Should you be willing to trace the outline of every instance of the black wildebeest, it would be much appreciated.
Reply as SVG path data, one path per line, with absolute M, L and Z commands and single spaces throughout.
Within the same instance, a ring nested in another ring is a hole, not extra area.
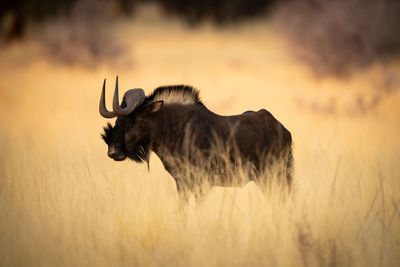
M 253 180 L 258 183 L 263 183 L 267 179 L 266 171 L 277 167 L 282 181 L 290 186 L 292 179 L 292 142 L 290 132 L 266 110 L 248 111 L 240 115 L 230 116 L 220 116 L 207 109 L 200 99 L 198 91 L 192 87 L 183 85 L 159 87 L 146 97 L 143 89 L 130 89 L 124 95 L 120 106 L 119 102 L 117 77 L 113 101 L 113 111 L 108 111 L 105 105 L 105 79 L 103 85 L 99 108 L 100 114 L 106 118 L 117 117 L 115 127 L 108 123 L 102 136 L 108 147 L 108 156 L 117 161 L 121 161 L 128 158 L 137 162 L 149 162 L 149 154 L 152 150 L 161 160 L 165 168 L 176 181 L 178 191 L 183 197 L 188 192 L 196 190 L 196 184 L 205 180 L 210 185 L 229 186 L 243 184 L 238 175 L 233 175 L 235 169 L 246 169 L 247 182 Z

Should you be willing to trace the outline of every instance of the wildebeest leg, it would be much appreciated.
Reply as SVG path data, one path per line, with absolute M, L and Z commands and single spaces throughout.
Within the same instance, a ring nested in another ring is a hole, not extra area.
M 291 189 L 293 181 L 293 155 L 291 150 L 290 150 L 287 157 L 286 168 L 286 181 L 289 187 L 289 189 Z
M 176 180 L 177 189 L 181 204 L 186 204 L 188 203 L 191 196 L 192 195 L 194 196 L 197 204 L 201 203 L 209 192 L 209 188 L 207 185 L 203 184 L 194 184 L 180 180 Z
M 268 189 L 267 180 L 267 175 L 264 173 L 258 173 L 257 175 L 252 177 L 253 178 L 252 181 L 256 183 L 256 184 L 264 195 L 267 197 L 268 197 L 268 192 L 267 187 Z
M 180 201 L 182 205 L 186 205 L 188 203 L 190 194 L 190 190 L 186 184 L 185 182 L 184 182 L 180 179 L 176 179 L 177 192 L 179 197 L 179 201 Z
M 208 185 L 204 184 L 200 184 L 195 188 L 194 193 L 195 199 L 197 204 L 200 204 L 206 197 L 210 189 Z
M 254 181 L 258 186 L 263 194 L 269 199 L 272 195 L 276 196 L 280 199 L 284 200 L 290 194 L 291 190 L 290 186 L 287 182 L 286 178 L 286 174 L 279 173 L 271 171 L 272 172 L 265 172 L 257 176 L 257 177 Z
M 189 189 L 187 185 L 187 180 L 182 173 L 179 168 L 167 161 L 168 160 L 163 160 L 163 158 L 161 158 L 162 161 L 164 165 L 164 167 L 169 173 L 172 176 L 176 183 L 178 196 L 179 196 L 179 201 L 181 205 L 185 205 L 188 203 L 189 199 Z M 168 156 L 167 159 L 169 159 Z

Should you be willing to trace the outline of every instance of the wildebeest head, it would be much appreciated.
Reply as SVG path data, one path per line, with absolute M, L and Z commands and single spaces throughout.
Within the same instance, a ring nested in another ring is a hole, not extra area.
M 148 118 L 153 113 L 159 111 L 163 104 L 163 100 L 150 103 L 145 102 L 146 98 L 143 89 L 129 89 L 124 95 L 121 105 L 119 105 L 118 92 L 118 76 L 117 76 L 113 102 L 113 111 L 108 111 L 105 105 L 105 79 L 104 82 L 99 107 L 100 114 L 106 118 L 110 118 L 117 117 L 115 127 L 108 123 L 104 130 L 102 137 L 108 146 L 108 156 L 117 161 L 125 160 L 127 157 L 137 162 L 148 161 L 150 141 L 150 127 Z

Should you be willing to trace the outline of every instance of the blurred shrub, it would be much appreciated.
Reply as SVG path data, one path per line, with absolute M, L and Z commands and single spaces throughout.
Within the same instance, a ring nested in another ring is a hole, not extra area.
M 112 2 L 111 3 L 105 0 L 83 0 L 76 3 L 67 14 L 61 15 L 48 21 L 45 26 L 35 32 L 35 37 L 38 38 L 43 47 L 44 54 L 55 61 L 67 64 L 80 64 L 89 67 L 94 67 L 103 62 L 112 63 L 119 63 L 123 57 L 120 56 L 125 52 L 124 46 L 121 42 L 113 33 L 112 22 L 115 18 L 115 9 Z
M 0 18 L 1 28 L 0 33 L 3 40 L 10 41 L 22 38 L 25 34 L 28 23 L 34 21 L 36 22 L 45 20 L 49 17 L 54 16 L 62 12 L 67 12 L 72 7 L 76 0 L 37 0 L 33 1 L 27 0 L 16 0 L 12 1 L 0 1 Z
M 0 39 L 10 42 L 22 38 L 30 34 L 43 45 L 45 55 L 56 61 L 68 64 L 81 64 L 92 67 L 103 61 L 121 61 L 124 47 L 119 39 L 115 37 L 111 28 L 114 21 L 122 16 L 132 16 L 138 3 L 158 2 L 168 14 L 177 14 L 185 19 L 193 25 L 208 18 L 217 23 L 225 23 L 234 22 L 242 18 L 265 14 L 268 8 L 275 0 L 152 0 L 39 0 L 17 0 L 15 1 L 1 1 L 0 6 Z
M 202 0 L 160 0 L 160 2 L 167 13 L 172 14 L 177 14 L 187 20 L 191 24 L 196 24 L 206 19 L 210 19 L 219 24 L 230 23 L 235 22 L 241 19 L 248 18 L 259 15 L 264 15 L 267 13 L 268 9 L 276 0 Z
M 274 15 L 278 25 L 287 35 L 292 45 L 303 59 L 319 74 L 328 74 L 345 75 L 355 68 L 364 66 L 378 60 L 400 55 L 400 0 L 338 0 L 334 1 L 318 0 L 292 0 L 278 6 Z
M 138 3 L 154 2 L 159 3 L 168 14 L 176 14 L 182 17 L 191 24 L 197 24 L 205 19 L 209 19 L 220 24 L 234 22 L 241 19 L 265 14 L 270 6 L 278 0 L 177 0 L 110 0 L 106 2 L 113 6 L 116 15 L 132 15 Z M 87 0 L 15 0 L 17 1 L 1 1 L 0 6 L 0 18 L 1 28 L 0 35 L 7 40 L 12 40 L 20 38 L 24 35 L 27 24 L 32 21 L 36 22 L 46 20 L 53 17 L 68 14 L 75 6 Z
M 87 0 L 16 0 L 12 1 L 0 1 L 0 36 L 2 40 L 11 41 L 22 38 L 25 35 L 28 24 L 42 22 L 50 20 L 59 16 L 68 16 L 71 12 L 75 12 L 77 6 L 81 6 L 87 4 Z M 131 15 L 133 12 L 138 0 L 111 0 L 107 1 L 100 1 L 103 7 L 110 8 L 118 15 Z M 90 1 L 94 5 L 100 6 L 96 1 Z M 102 14 L 106 11 L 102 10 Z

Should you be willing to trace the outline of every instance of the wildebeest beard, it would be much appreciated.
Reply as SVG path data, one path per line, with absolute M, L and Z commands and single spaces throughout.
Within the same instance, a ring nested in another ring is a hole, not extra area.
M 133 148 L 126 149 L 126 156 L 132 160 L 138 163 L 143 163 L 145 160 L 148 164 L 149 156 L 149 145 L 143 144 L 140 145 Z

